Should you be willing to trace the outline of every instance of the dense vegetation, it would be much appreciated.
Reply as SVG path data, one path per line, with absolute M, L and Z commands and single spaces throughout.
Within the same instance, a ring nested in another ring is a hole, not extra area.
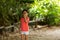
M 31 20 L 34 20 L 35 16 L 37 19 L 40 19 L 40 22 L 44 23 L 42 24 L 55 25 L 59 25 L 60 23 L 60 0 L 24 0 L 26 1 L 22 0 L 23 1 L 19 0 L 8 0 L 10 1 L 6 0 L 1 0 L 0 3 L 0 26 L 3 26 L 4 24 L 4 26 L 13 24 L 17 22 L 19 22 L 19 20 L 21 16 L 21 11 L 24 9 L 28 9 L 29 13 L 29 16 Z

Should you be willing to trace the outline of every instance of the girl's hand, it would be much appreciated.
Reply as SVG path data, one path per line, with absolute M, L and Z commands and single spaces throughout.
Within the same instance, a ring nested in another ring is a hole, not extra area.
M 27 24 L 27 19 L 26 21 L 27 17 L 25 17 L 24 20 Z
M 24 18 L 24 20 L 27 24 L 29 21 L 29 17 L 25 17 L 27 18 Z

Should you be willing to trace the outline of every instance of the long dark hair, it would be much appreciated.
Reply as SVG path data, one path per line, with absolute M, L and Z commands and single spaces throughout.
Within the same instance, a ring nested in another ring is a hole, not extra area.
M 28 12 L 25 8 L 22 12 L 22 16 L 23 18 L 23 13 L 25 10 L 28 14 Z

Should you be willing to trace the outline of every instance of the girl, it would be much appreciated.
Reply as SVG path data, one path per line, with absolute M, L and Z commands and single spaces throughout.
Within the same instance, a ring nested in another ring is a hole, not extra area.
M 27 10 L 23 10 L 22 12 L 22 16 L 20 20 L 21 24 L 20 31 L 21 29 L 21 40 L 28 40 L 29 28 L 28 24 L 29 20 L 28 14 Z

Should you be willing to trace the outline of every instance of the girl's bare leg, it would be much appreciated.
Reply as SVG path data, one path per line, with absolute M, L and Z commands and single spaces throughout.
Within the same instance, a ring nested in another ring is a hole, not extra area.
M 25 35 L 25 40 L 28 40 L 28 35 Z
M 25 40 L 24 36 L 26 35 L 22 34 L 21 35 L 21 40 Z

